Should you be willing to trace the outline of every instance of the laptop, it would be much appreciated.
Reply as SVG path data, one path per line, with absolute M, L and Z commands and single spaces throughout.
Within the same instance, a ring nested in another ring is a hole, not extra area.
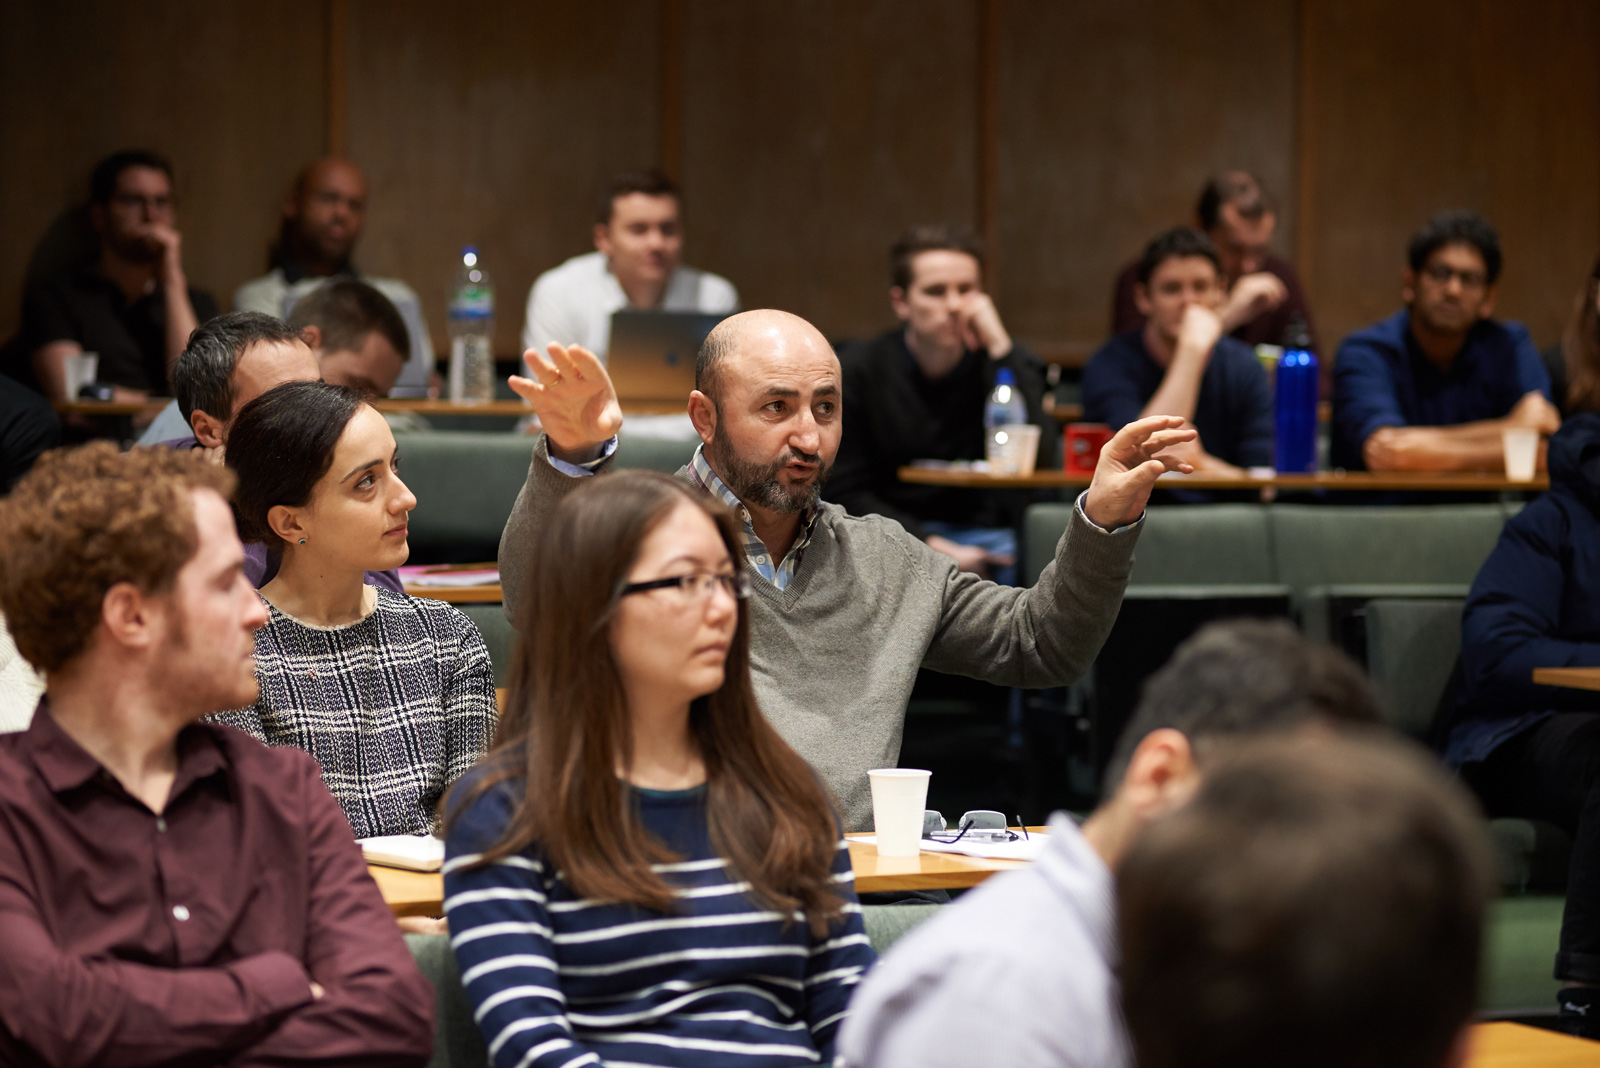
M 607 368 L 620 401 L 625 405 L 632 403 L 683 405 L 694 387 L 694 364 L 700 346 L 711 329 L 724 318 L 723 314 L 624 309 L 612 314 Z

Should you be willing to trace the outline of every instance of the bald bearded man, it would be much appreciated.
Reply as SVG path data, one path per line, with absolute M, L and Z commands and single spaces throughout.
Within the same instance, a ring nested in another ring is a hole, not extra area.
M 436 358 L 417 294 L 403 280 L 362 276 L 351 260 L 363 227 L 369 191 L 362 172 L 349 160 L 325 157 L 301 171 L 283 205 L 280 237 L 269 252 L 270 273 L 242 284 L 234 295 L 234 311 L 255 311 L 288 321 L 297 302 L 329 277 L 358 278 L 374 287 L 393 304 L 403 319 L 411 346 L 405 365 L 388 395 L 398 397 L 424 397 Z
M 728 503 L 742 521 L 753 590 L 749 599 L 752 673 L 760 705 L 781 734 L 820 774 L 839 800 L 847 831 L 871 827 L 868 770 L 897 764 L 908 697 L 919 667 L 1032 689 L 1066 684 L 1086 671 L 1116 618 L 1149 492 L 1163 470 L 1192 471 L 1167 450 L 1195 437 L 1177 418 L 1155 417 L 1127 424 L 1103 451 L 1092 485 L 1081 495 L 1052 562 L 1031 590 L 1002 586 L 960 571 L 956 563 L 881 515 L 851 516 L 818 496 L 839 447 L 843 414 L 840 364 L 826 340 L 809 322 L 788 313 L 766 310 L 735 315 L 716 326 L 699 353 L 688 412 L 703 442 L 679 476 Z M 562 496 L 610 466 L 623 416 L 601 361 L 582 347 L 553 345 L 524 355 L 534 379 L 513 377 L 510 384 L 538 413 L 545 429 L 500 544 L 500 566 L 507 614 L 513 623 L 530 552 L 542 523 Z

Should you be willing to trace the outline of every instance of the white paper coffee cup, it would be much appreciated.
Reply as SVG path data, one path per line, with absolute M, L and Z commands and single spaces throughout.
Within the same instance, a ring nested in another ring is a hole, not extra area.
M 1503 430 L 1503 446 L 1506 477 L 1512 481 L 1531 481 L 1535 476 L 1540 435 L 1536 428 L 1510 427 Z
M 927 792 L 931 773 L 926 770 L 893 768 L 869 770 L 878 854 L 885 857 L 912 857 L 920 854 L 920 843 Z
M 90 352 L 69 355 L 64 358 L 63 369 L 66 391 L 69 399 L 76 400 L 83 386 L 92 384 L 96 381 L 98 368 L 98 354 Z

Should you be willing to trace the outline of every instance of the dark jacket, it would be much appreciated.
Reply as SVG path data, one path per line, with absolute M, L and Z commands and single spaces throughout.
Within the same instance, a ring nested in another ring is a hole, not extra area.
M 1447 760 L 1456 765 L 1484 760 L 1496 746 L 1559 709 L 1600 709 L 1600 699 L 1592 692 L 1533 684 L 1532 672 L 1537 667 L 1600 666 L 1600 414 L 1589 413 L 1570 418 L 1549 443 L 1550 491 L 1507 522 L 1497 545 L 1480 569 L 1464 608 L 1462 630 L 1462 686 L 1444 737 Z

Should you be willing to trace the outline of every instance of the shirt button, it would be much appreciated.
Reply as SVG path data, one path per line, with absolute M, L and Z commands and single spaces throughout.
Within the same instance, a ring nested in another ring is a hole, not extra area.
M 167 829 L 167 824 L 164 818 L 158 817 L 155 825 L 157 830 L 164 833 Z
M 172 913 L 175 919 L 181 922 L 186 921 L 190 918 L 190 911 L 186 906 L 178 905 L 173 908 Z

